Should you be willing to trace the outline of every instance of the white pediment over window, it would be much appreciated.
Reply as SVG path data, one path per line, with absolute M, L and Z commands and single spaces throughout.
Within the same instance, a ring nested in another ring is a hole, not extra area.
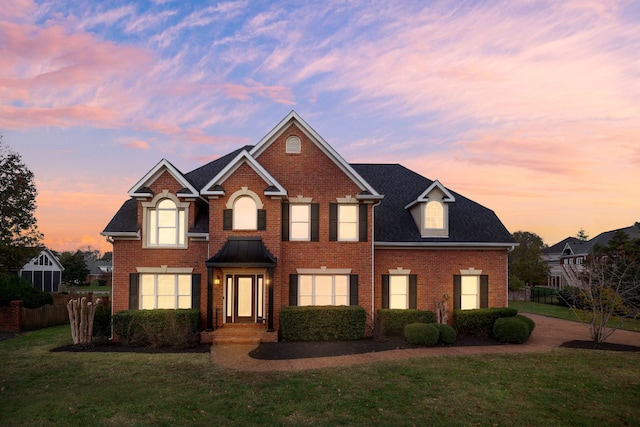
M 455 202 L 455 198 L 452 193 L 437 180 L 436 180 L 412 202 L 405 206 L 405 209 L 409 210 L 423 238 L 433 237 L 442 238 L 447 238 L 449 235 L 449 204 Z

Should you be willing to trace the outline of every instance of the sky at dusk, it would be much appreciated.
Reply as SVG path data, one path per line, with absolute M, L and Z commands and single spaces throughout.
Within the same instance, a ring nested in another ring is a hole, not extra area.
M 640 2 L 599 0 L 547 1 L 339 1 L 104 1 L 14 0 L 0 7 L 0 130 L 4 143 L 20 154 L 34 175 L 38 192 L 36 217 L 47 246 L 59 252 L 89 246 L 102 252 L 112 250 L 100 233 L 127 197 L 127 191 L 163 157 L 185 173 L 246 144 L 255 144 L 293 109 L 349 162 L 400 163 L 495 211 L 510 232 L 524 230 L 537 233 L 550 245 L 583 229 L 592 237 L 603 231 L 630 226 L 640 219 Z

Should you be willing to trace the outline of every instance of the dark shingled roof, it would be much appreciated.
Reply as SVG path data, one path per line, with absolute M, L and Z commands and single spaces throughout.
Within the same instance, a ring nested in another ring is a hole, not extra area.
M 356 171 L 384 197 L 379 206 L 375 208 L 375 242 L 416 242 L 471 243 L 503 243 L 508 244 L 515 243 L 511 235 L 493 211 L 482 206 L 454 192 L 449 190 L 455 198 L 455 202 L 449 203 L 449 238 L 423 238 L 410 213 L 405 207 L 419 197 L 433 182 L 399 164 L 350 164 Z
M 129 232 L 137 232 L 140 227 L 137 221 L 137 208 L 138 204 L 135 199 L 128 199 L 121 207 L 105 228 L 102 234 Z
M 267 249 L 264 245 L 260 237 L 229 237 L 227 241 L 220 251 L 206 262 L 206 267 L 274 267 L 277 260 Z
M 253 145 L 247 145 L 215 160 L 188 173 L 183 176 L 199 191 L 203 190 L 203 187 L 207 184 L 235 158 L 238 154 L 244 150 L 248 151 L 252 149 Z
M 552 254 L 561 253 L 568 242 L 574 254 L 586 254 L 590 253 L 596 245 L 603 246 L 607 246 L 616 233 L 621 232 L 626 234 L 630 240 L 640 239 L 640 227 L 636 225 L 627 227 L 603 232 L 588 241 L 581 241 L 574 237 L 568 237 L 544 250 L 543 253 L 548 254 Z

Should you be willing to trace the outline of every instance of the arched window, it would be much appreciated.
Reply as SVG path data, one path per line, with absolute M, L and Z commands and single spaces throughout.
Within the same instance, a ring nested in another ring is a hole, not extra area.
M 146 207 L 147 233 L 147 242 L 148 246 L 185 246 L 186 223 L 186 216 L 184 207 L 178 205 L 175 201 L 170 198 L 160 198 L 155 205 Z
M 233 230 L 257 230 L 258 226 L 257 213 L 257 205 L 251 196 L 241 196 L 236 199 L 233 205 Z
M 425 228 L 430 229 L 444 229 L 444 209 L 442 203 L 438 201 L 430 201 L 426 204 L 425 211 Z

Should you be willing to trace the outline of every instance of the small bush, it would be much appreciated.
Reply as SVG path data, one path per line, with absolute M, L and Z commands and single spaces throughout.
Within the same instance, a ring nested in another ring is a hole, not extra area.
M 483 337 L 491 337 L 494 323 L 498 318 L 507 317 L 512 317 L 517 314 L 517 310 L 510 308 L 488 308 L 490 309 L 458 310 L 454 310 L 454 326 L 458 334 L 463 335 L 469 335 Z
M 539 298 L 550 298 L 558 293 L 553 288 L 538 286 L 534 286 L 531 291 L 532 293 L 532 298 L 538 299 Z
M 114 332 L 125 345 L 160 347 L 170 347 L 178 349 L 182 349 L 194 346 L 198 343 L 198 334 L 200 322 L 200 311 L 195 309 L 158 309 L 154 310 L 132 310 L 117 312 L 112 319 Z
M 519 314 L 515 316 L 514 317 L 514 318 L 519 319 L 526 323 L 528 325 L 529 329 L 529 334 L 531 334 L 535 328 L 535 326 L 536 326 L 534 321 L 528 317 Z
M 514 316 L 515 317 L 502 318 L 497 319 L 493 327 L 493 334 L 500 342 L 520 344 L 525 342 L 530 337 L 529 325 L 521 319 Z
M 432 323 L 413 323 L 408 325 L 404 329 L 404 336 L 407 342 L 411 344 L 425 346 L 435 346 L 438 342 L 440 333 L 438 328 Z
M 435 322 L 435 313 L 431 311 L 412 309 L 381 309 L 377 312 L 375 332 L 377 337 L 394 336 L 400 336 L 404 333 L 404 329 L 408 324 L 415 323 L 431 323 Z
M 576 287 L 567 286 L 559 290 L 558 293 L 559 298 L 558 299 L 561 305 L 578 309 L 584 309 L 588 307 L 588 305 L 585 301 L 583 294 L 583 292 L 580 288 Z
M 281 336 L 284 341 L 328 341 L 364 339 L 366 316 L 364 308 L 357 306 L 288 306 L 282 308 L 280 313 L 281 329 Z
M 434 324 L 439 330 L 439 343 L 444 344 L 453 344 L 455 341 L 457 336 L 456 332 L 454 328 L 446 324 Z
M 37 308 L 49 304 L 53 304 L 53 298 L 49 293 L 43 292 L 33 287 L 31 283 L 17 276 L 0 274 L 0 306 L 9 307 L 11 301 L 22 300 L 24 308 Z
M 96 307 L 94 318 L 93 329 L 93 336 L 99 338 L 110 337 L 111 333 L 111 317 L 110 308 L 102 304 L 101 304 Z

